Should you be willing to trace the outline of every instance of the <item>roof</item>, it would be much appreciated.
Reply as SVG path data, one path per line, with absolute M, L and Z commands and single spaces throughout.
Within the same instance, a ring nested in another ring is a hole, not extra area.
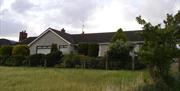
M 17 44 L 28 44 L 32 42 L 33 40 L 37 38 L 38 37 L 30 37 L 26 38 L 26 39 L 19 43 Z
M 59 36 L 66 40 L 70 43 L 72 44 L 76 44 L 84 42 L 93 43 L 106 43 L 110 42 L 112 37 L 116 32 L 111 32 L 101 33 L 97 33 L 81 34 L 71 34 L 57 30 L 55 29 L 49 28 L 47 29 L 52 31 Z M 141 31 L 137 31 L 137 30 L 135 31 L 124 31 L 125 35 L 127 36 L 127 40 L 130 41 L 135 41 L 133 42 L 139 41 L 143 41 L 143 40 L 137 33 Z M 21 42 L 21 44 L 29 44 L 35 40 L 35 39 L 38 40 L 35 38 L 39 38 L 37 37 L 30 37 Z
M 50 29 L 60 36 L 67 40 L 68 42 L 73 43 L 74 43 L 74 39 L 73 39 L 72 35 L 64 32 L 62 32 L 58 30 L 50 28 Z
M 16 43 L 16 41 L 14 41 L 6 39 L 0 39 L 0 45 L 12 45 Z
M 113 36 L 116 32 L 109 32 L 107 33 L 99 33 L 85 34 L 80 34 L 72 35 L 74 39 L 76 42 L 77 43 L 82 42 L 86 42 L 90 43 L 88 42 L 93 43 L 106 43 L 110 42 Z M 139 37 L 137 33 L 140 31 L 126 31 L 124 32 L 127 37 L 127 40 L 130 41 L 143 41 L 143 40 L 140 36 Z

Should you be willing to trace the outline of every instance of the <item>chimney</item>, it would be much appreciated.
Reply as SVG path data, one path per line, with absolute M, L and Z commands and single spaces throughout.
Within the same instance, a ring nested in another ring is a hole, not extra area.
M 26 39 L 28 34 L 27 35 L 26 31 L 21 31 L 19 35 L 19 42 L 20 42 Z
M 62 33 L 65 33 L 65 29 L 63 27 L 61 30 Z

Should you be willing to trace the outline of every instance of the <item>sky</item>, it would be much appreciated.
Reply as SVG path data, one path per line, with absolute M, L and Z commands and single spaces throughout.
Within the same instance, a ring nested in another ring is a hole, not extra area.
M 5 38 L 18 41 L 20 31 L 24 30 L 28 33 L 28 37 L 37 36 L 50 27 L 59 30 L 63 29 L 64 27 L 67 33 L 75 34 L 82 33 L 82 26 L 84 25 L 83 31 L 86 33 L 109 32 L 113 32 L 117 31 L 117 29 L 121 28 L 125 31 L 136 30 L 140 30 L 142 26 L 137 23 L 135 18 L 140 15 L 147 21 L 153 24 L 157 24 L 162 23 L 165 18 L 167 13 L 172 14 L 176 14 L 180 8 L 180 0 L 0 0 L 0 38 Z

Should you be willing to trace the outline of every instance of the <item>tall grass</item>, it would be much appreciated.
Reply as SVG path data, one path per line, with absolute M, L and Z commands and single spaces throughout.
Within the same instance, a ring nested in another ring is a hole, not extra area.
M 141 90 L 141 88 L 146 82 L 149 78 L 147 72 L 145 71 L 134 71 L 136 72 L 130 71 L 113 71 L 97 70 L 93 70 L 73 69 L 67 69 L 49 68 L 45 69 L 41 68 L 35 68 L 15 67 L 0 67 L 0 91 L 136 91 L 137 87 L 139 91 L 143 91 L 143 86 Z

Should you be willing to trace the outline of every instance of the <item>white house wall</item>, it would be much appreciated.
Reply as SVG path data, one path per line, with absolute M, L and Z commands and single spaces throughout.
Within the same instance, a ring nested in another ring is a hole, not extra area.
M 69 53 L 71 49 L 71 46 L 66 42 L 58 36 L 53 33 L 50 31 L 47 32 L 47 33 L 42 36 L 40 37 L 42 38 L 40 38 L 32 44 L 31 43 L 30 50 L 30 54 L 36 54 L 36 47 L 39 46 L 49 46 L 53 44 L 53 43 L 58 45 L 58 49 L 59 47 L 59 45 L 68 45 L 67 50 L 63 50 L 66 52 L 64 53 Z
M 108 50 L 108 46 L 110 45 L 106 44 L 99 44 L 99 52 L 98 56 L 104 56 Z

